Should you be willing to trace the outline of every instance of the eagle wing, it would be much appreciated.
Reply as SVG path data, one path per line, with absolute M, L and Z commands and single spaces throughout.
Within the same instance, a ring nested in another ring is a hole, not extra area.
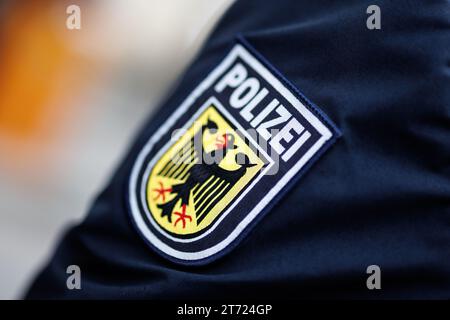
M 163 167 L 158 173 L 159 176 L 176 179 L 183 180 L 187 177 L 190 169 L 194 164 L 198 162 L 198 152 L 194 145 L 194 139 L 191 139 L 183 145 L 170 160 L 165 163 Z
M 193 196 L 196 215 L 197 220 L 197 224 L 200 224 L 214 206 L 220 201 L 245 173 L 245 168 L 243 167 L 230 171 L 231 170 L 226 170 L 218 166 L 210 167 L 211 171 L 211 176 L 206 181 L 194 188 L 193 192 Z

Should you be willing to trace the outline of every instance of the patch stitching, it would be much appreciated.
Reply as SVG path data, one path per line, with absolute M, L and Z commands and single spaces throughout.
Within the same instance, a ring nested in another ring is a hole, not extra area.
M 271 76 L 282 83 L 286 88 L 289 93 L 304 106 L 321 119 L 326 125 L 325 127 L 332 135 L 318 147 L 310 158 L 301 165 L 297 161 L 294 166 L 300 165 L 297 170 L 290 170 L 279 180 L 286 180 L 278 187 L 281 181 L 279 181 L 271 188 L 271 192 L 275 190 L 270 197 L 266 196 L 261 199 L 258 203 L 261 208 L 256 213 L 252 214 L 254 210 L 250 210 L 241 222 L 226 239 L 228 239 L 232 234 L 236 234 L 231 240 L 224 244 L 222 247 L 211 254 L 203 255 L 198 255 L 191 260 L 185 260 L 181 258 L 170 255 L 151 241 L 145 236 L 141 226 L 135 219 L 136 208 L 133 209 L 133 204 L 131 198 L 133 192 L 133 173 L 136 173 L 136 168 L 142 155 L 147 155 L 153 147 L 174 125 L 183 112 L 187 111 L 197 100 L 208 87 L 205 83 L 210 82 L 214 83 L 218 76 L 225 72 L 220 70 L 220 67 L 227 64 L 227 58 L 233 63 L 232 53 L 235 48 L 226 55 L 219 65 L 214 68 L 211 72 L 194 90 L 165 122 L 146 143 L 145 147 L 141 150 L 133 167 L 129 185 L 128 194 L 129 213 L 133 224 L 142 238 L 153 248 L 159 253 L 170 260 L 179 263 L 189 265 L 196 265 L 205 264 L 222 256 L 237 246 L 240 240 L 244 237 L 252 230 L 254 226 L 273 206 L 309 168 L 324 151 L 335 142 L 336 138 L 340 136 L 340 132 L 333 123 L 292 84 L 286 79 L 257 52 L 248 43 L 241 35 L 238 40 L 244 50 L 247 49 L 247 53 L 263 66 Z M 251 219 L 242 226 L 242 224 L 246 218 Z M 223 241 L 214 246 L 218 247 Z M 290 177 L 286 178 L 291 171 Z M 219 75 L 214 78 L 215 73 Z M 155 154 L 153 158 L 158 157 Z M 265 200 L 264 204 L 260 205 Z

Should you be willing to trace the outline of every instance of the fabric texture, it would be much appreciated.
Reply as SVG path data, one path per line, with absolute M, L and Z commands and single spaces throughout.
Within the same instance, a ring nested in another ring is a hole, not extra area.
M 368 30 L 366 9 L 372 1 L 308 1 L 286 0 L 268 1 L 247 0 L 236 2 L 226 13 L 176 87 L 140 132 L 106 188 L 94 202 L 85 220 L 79 225 L 68 230 L 50 261 L 31 286 L 26 296 L 30 299 L 63 298 L 165 299 L 186 298 L 268 298 L 285 299 L 308 298 L 450 298 L 450 3 L 444 0 L 416 1 L 376 1 L 381 10 L 381 30 Z M 128 212 L 127 187 L 131 169 L 141 148 L 163 122 L 218 63 L 233 45 L 238 34 L 242 36 L 284 76 L 325 112 L 341 131 L 343 135 L 272 209 L 231 253 L 205 266 L 180 266 L 161 257 L 144 243 L 132 225 Z M 66 267 L 72 264 L 79 265 L 82 271 L 82 290 L 66 290 Z M 382 290 L 368 290 L 366 268 L 374 264 L 381 267 Z

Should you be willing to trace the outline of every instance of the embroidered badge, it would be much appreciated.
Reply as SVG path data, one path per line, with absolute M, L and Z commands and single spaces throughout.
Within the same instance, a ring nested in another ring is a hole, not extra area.
M 131 217 L 139 232 L 149 245 L 159 253 L 173 261 L 184 264 L 204 264 L 231 250 L 238 242 L 288 188 L 288 184 L 296 179 L 340 134 L 338 130 L 325 115 L 314 106 L 242 39 L 223 60 L 190 95 L 150 139 L 138 156 L 130 178 L 129 197 Z

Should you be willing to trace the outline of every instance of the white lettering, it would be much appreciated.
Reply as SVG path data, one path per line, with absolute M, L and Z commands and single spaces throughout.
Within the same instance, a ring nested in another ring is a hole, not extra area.
M 248 78 L 234 91 L 230 97 L 230 105 L 237 109 L 241 108 L 247 104 L 248 104 L 251 99 L 256 95 L 259 89 L 260 85 L 259 81 L 254 78 Z
M 215 89 L 219 93 L 223 91 L 227 86 L 234 88 L 238 86 L 246 79 L 247 75 L 247 70 L 242 64 L 238 63 L 216 84 Z
M 293 135 L 291 134 L 291 130 L 295 131 L 299 135 L 306 129 L 299 123 L 297 119 L 293 118 L 282 128 L 279 133 L 272 138 L 270 144 L 275 151 L 281 154 L 285 151 L 285 147 L 281 143 L 281 139 L 289 143 L 293 139 Z M 294 144 L 291 148 L 286 151 L 282 156 L 282 161 L 288 161 L 303 144 L 310 138 L 311 134 L 307 131 L 305 131 Z
M 272 137 L 268 129 L 275 126 L 288 121 L 292 115 L 291 114 L 283 105 L 281 105 L 275 110 L 278 114 L 280 116 L 266 122 L 261 123 L 257 129 L 257 131 L 264 139 L 268 140 Z
M 247 121 L 251 121 L 254 117 L 255 116 L 251 113 L 254 108 L 267 96 L 268 92 L 267 88 L 263 88 L 241 111 L 240 113 L 243 118 Z

